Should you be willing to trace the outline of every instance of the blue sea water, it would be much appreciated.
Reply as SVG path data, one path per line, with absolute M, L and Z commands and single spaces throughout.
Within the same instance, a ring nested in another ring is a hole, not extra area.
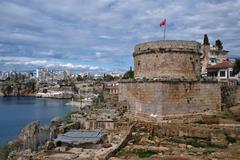
M 63 118 L 72 110 L 76 110 L 77 108 L 69 106 L 67 106 L 63 105 L 69 101 L 70 100 L 64 99 L 41 99 L 33 97 L 0 97 L 0 145 L 6 143 L 10 140 L 14 139 L 20 133 L 21 129 L 27 125 L 30 122 L 34 120 L 39 120 L 41 124 L 41 125 L 48 124 L 49 124 L 51 119 L 56 116 L 62 117 Z

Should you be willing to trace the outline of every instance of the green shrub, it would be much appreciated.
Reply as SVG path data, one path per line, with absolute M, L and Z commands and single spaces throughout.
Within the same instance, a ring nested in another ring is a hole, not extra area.
M 207 155 L 212 153 L 216 151 L 215 149 L 211 148 L 207 148 L 207 149 L 203 151 L 203 155 Z
M 220 145 L 214 144 L 209 142 L 209 144 L 208 142 L 206 147 L 217 148 L 222 149 L 226 149 L 227 147 L 227 145 Z
M 157 153 L 150 151 L 139 151 L 141 152 L 137 152 L 138 157 L 141 158 L 146 158 L 150 157 L 155 154 Z
M 226 135 L 225 138 L 229 143 L 236 143 L 237 141 L 237 139 L 236 138 L 229 135 Z
M 200 148 L 200 147 L 203 148 L 217 148 L 224 149 L 228 147 L 225 145 L 219 145 L 209 142 L 211 141 L 201 142 L 197 139 L 189 139 L 185 142 L 189 145 L 192 145 L 193 147 Z
M 186 144 L 191 145 L 194 147 L 198 148 L 202 147 L 202 148 L 206 147 L 206 145 L 199 142 L 197 141 L 199 140 L 193 139 L 187 139 L 186 142 Z
M 148 129 L 146 128 L 141 128 L 140 127 L 139 132 L 146 132 L 144 133 L 148 132 Z
M 201 124 L 206 124 L 206 122 L 202 120 L 197 120 L 199 121 L 195 121 L 194 123 Z
M 228 117 L 232 115 L 232 114 L 229 110 L 225 110 L 223 113 L 224 117 Z

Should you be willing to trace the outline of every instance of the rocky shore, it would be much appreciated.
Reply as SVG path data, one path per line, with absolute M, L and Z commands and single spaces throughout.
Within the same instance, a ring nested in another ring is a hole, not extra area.
M 240 112 L 240 106 L 236 106 L 229 111 L 233 114 L 220 113 L 215 115 L 201 115 L 196 119 L 190 119 L 193 121 L 179 121 L 172 119 L 158 121 L 137 115 L 133 116 L 130 111 L 121 113 L 116 110 L 110 110 L 98 109 L 94 111 L 86 109 L 72 113 L 64 121 L 57 117 L 53 118 L 50 125 L 41 127 L 39 121 L 33 121 L 24 128 L 16 139 L 10 143 L 16 149 L 8 155 L 10 160 L 19 157 L 27 159 L 48 160 L 63 160 L 102 159 L 120 160 L 127 159 L 138 160 L 139 158 L 152 159 L 160 159 L 173 160 L 182 159 L 186 160 L 215 159 L 238 159 L 240 155 L 239 144 L 240 146 L 240 126 L 238 120 L 238 116 Z M 79 146 L 75 146 L 74 144 L 60 145 L 54 141 L 56 137 L 72 130 L 84 131 L 95 130 L 98 126 L 107 131 L 107 138 L 101 144 L 83 144 Z M 190 117 L 178 117 L 184 119 Z
M 57 92 L 42 93 L 38 93 L 37 92 L 36 97 L 41 98 L 49 98 L 64 99 L 68 99 L 73 98 L 74 94 L 73 92 L 69 91 L 59 91 Z
M 79 107 L 83 108 L 91 105 L 92 101 L 93 100 L 84 100 L 80 101 L 71 101 L 66 103 L 65 105 L 77 107 Z
M 0 84 L 0 96 L 31 96 L 35 95 L 36 91 L 36 87 L 34 82 L 18 83 L 10 81 L 6 81 Z

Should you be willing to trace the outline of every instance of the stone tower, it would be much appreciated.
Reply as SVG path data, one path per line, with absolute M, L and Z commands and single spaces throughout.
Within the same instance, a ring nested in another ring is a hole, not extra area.
M 136 45 L 133 55 L 134 59 L 135 77 L 138 78 L 157 78 L 161 77 L 178 78 L 190 78 L 192 79 L 199 78 L 201 73 L 200 72 L 200 43 L 192 41 L 178 41 L 174 40 L 170 41 L 162 41 L 148 42 L 141 44 Z
M 221 97 L 220 96 L 220 87 L 216 82 L 208 81 L 204 81 L 200 79 L 201 75 L 200 50 L 200 43 L 194 41 L 171 40 L 167 41 L 158 41 L 142 43 L 135 46 L 133 55 L 134 59 L 134 65 L 135 79 L 131 80 L 124 80 L 120 81 L 119 90 L 119 101 L 127 101 L 128 104 L 131 111 L 137 114 L 142 114 L 150 116 L 152 115 L 157 116 L 165 116 L 182 114 L 197 113 L 208 111 L 216 112 L 220 110 Z

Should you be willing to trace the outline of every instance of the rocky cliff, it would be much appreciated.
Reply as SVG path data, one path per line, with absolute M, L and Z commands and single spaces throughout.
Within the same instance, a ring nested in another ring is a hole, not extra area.
M 48 126 L 40 126 L 40 122 L 38 121 L 34 121 L 27 124 L 27 126 L 22 129 L 20 133 L 16 139 L 13 143 L 18 144 L 20 148 L 25 149 L 30 149 L 35 151 L 39 148 L 37 147 L 40 146 L 46 142 L 50 137 L 50 127 Z
M 0 84 L 0 96 L 25 96 L 34 95 L 36 91 L 36 87 L 35 82 L 18 82 L 12 81 L 8 80 L 10 81 L 5 81 Z

